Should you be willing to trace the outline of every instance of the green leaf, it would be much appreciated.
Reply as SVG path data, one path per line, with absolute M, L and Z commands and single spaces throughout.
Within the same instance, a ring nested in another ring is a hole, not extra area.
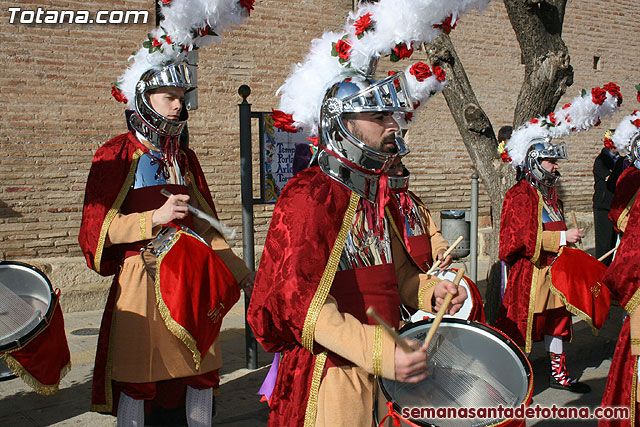
M 143 47 L 148 49 L 152 46 L 152 42 L 148 40 L 143 42 Z
M 640 83 L 639 85 L 635 85 L 636 90 L 640 91 Z
M 583 87 L 581 94 L 582 97 L 585 97 L 587 94 L 586 88 L 585 90 Z

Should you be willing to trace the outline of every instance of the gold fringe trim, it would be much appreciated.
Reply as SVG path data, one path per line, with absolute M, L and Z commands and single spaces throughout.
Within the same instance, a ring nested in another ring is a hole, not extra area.
M 636 190 L 636 192 L 627 205 L 623 210 L 618 218 L 617 223 L 617 228 L 623 232 L 625 231 L 626 226 L 622 227 L 623 220 L 629 216 L 631 208 L 632 208 L 634 204 L 638 194 L 638 190 Z
M 140 238 L 140 240 L 146 240 L 146 213 L 142 211 L 139 215 Z
M 23 382 L 30 387 L 37 393 L 42 395 L 49 396 L 55 394 L 59 389 L 60 380 L 65 377 L 71 368 L 71 361 L 62 368 L 57 383 L 48 385 L 43 384 L 29 373 L 19 362 L 8 353 L 0 355 L 0 359 L 3 359 L 7 366 L 16 376 L 20 377 Z
M 374 375 L 381 377 L 383 373 L 383 359 L 382 361 L 383 354 L 383 329 L 381 325 L 376 325 L 374 329 L 373 351 L 372 364 L 372 370 Z
M 313 352 L 315 326 L 321 309 L 324 304 L 329 293 L 336 273 L 345 242 L 352 225 L 360 197 L 356 193 L 352 192 L 350 198 L 349 204 L 343 219 L 342 225 L 332 249 L 326 266 L 317 289 L 308 310 L 305 320 L 302 333 L 302 345 L 311 352 Z
M 314 370 L 311 383 L 310 392 L 305 413 L 304 427 L 314 427 L 316 423 L 318 404 L 319 391 L 323 373 L 328 354 L 326 350 L 315 357 Z
M 137 148 L 133 155 L 130 169 L 123 185 L 113 205 L 105 217 L 101 229 L 94 259 L 95 269 L 99 274 L 102 255 L 103 252 L 109 226 L 118 213 L 121 206 L 125 199 L 135 175 L 139 158 L 143 155 L 143 151 Z
M 432 306 L 430 301 L 428 307 L 426 306 L 425 301 L 425 296 L 428 291 L 436 286 L 442 279 L 435 277 L 425 283 L 423 287 L 419 289 L 418 294 L 418 309 L 422 310 L 431 311 Z
M 531 262 L 535 265 L 539 260 L 541 253 L 542 243 L 543 223 L 542 218 L 542 214 L 544 203 L 543 198 L 539 190 L 535 190 L 538 196 L 538 217 L 537 215 L 538 228 L 536 240 L 535 249 L 533 257 L 531 258 Z
M 527 325 L 525 347 L 525 353 L 530 353 L 532 345 L 532 333 L 536 299 L 538 278 L 540 270 L 537 266 L 533 266 L 532 280 L 530 288 L 529 308 L 528 309 Z
M 628 314 L 631 316 L 638 307 L 640 304 L 640 287 L 634 294 L 624 307 Z
M 160 270 L 162 261 L 169 251 L 166 251 L 158 257 L 156 265 L 155 290 L 156 298 L 158 309 L 165 324 L 171 333 L 183 342 L 192 353 L 195 365 L 195 369 L 199 371 L 202 356 L 197 347 L 196 341 L 190 333 L 181 325 L 172 318 L 170 311 L 163 299 L 160 286 Z M 169 246 L 172 246 L 182 234 L 187 238 L 196 238 L 182 231 L 178 230 L 169 242 Z
M 550 267 L 548 271 L 550 281 L 549 285 L 551 293 L 553 294 L 561 300 L 567 310 L 571 313 L 577 316 L 583 320 L 591 327 L 593 335 L 598 336 L 599 331 L 593 324 L 593 319 L 588 315 L 576 307 L 569 303 L 567 299 L 553 284 L 553 279 Z M 563 247 L 559 250 L 558 257 L 563 251 Z

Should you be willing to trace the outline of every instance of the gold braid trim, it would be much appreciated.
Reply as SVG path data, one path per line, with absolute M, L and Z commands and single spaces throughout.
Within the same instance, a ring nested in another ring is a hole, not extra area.
M 634 294 L 624 307 L 630 317 L 636 309 L 640 304 L 640 287 Z
M 146 240 L 146 214 L 145 212 L 141 212 L 139 217 L 140 235 L 140 240 Z
M 191 189 L 192 189 L 201 208 L 201 209 L 214 218 L 218 219 L 217 215 L 214 212 L 195 184 L 195 178 L 192 172 L 188 171 L 189 180 Z
M 160 286 L 160 270 L 163 258 L 170 252 L 166 251 L 158 257 L 156 265 L 155 290 L 156 298 L 158 309 L 163 319 L 165 324 L 171 333 L 183 342 L 192 353 L 195 365 L 195 369 L 199 371 L 201 360 L 201 353 L 197 348 L 196 341 L 190 333 L 181 325 L 172 318 L 170 311 L 163 299 Z M 196 238 L 182 231 L 178 230 L 169 242 L 169 246 L 172 246 L 182 234 L 187 238 Z
M 113 205 L 106 215 L 102 225 L 94 259 L 95 270 L 99 273 L 100 271 L 100 265 L 108 230 L 111 223 L 118 213 L 121 206 L 125 199 L 135 175 L 139 159 L 143 155 L 143 151 L 137 148 L 133 155 L 131 165 L 127 176 Z
M 634 362 L 634 370 L 632 378 L 632 383 L 630 401 L 630 426 L 635 426 L 635 419 L 636 415 L 635 411 L 637 396 L 638 369 L 638 360 L 637 356 L 632 358 Z
M 539 260 L 541 254 L 542 240 L 543 227 L 542 214 L 544 204 L 542 195 L 539 190 L 535 190 L 538 196 L 538 216 L 537 214 L 538 227 L 535 248 L 533 257 L 531 258 L 531 262 L 535 265 Z
M 0 354 L 0 360 L 4 360 L 8 368 L 17 376 L 21 378 L 23 382 L 33 389 L 36 393 L 47 396 L 55 394 L 58 390 L 60 380 L 71 370 L 71 361 L 61 369 L 59 379 L 55 384 L 47 385 L 43 384 L 34 377 L 14 358 L 8 353 Z
M 631 338 L 630 341 L 631 345 L 639 345 L 640 343 L 640 338 Z
M 383 329 L 381 325 L 376 325 L 374 331 L 373 352 L 372 369 L 374 375 L 381 377 L 383 373 L 383 362 L 382 358 L 383 354 Z
M 311 352 L 313 352 L 315 326 L 321 310 L 330 291 L 338 266 L 343 248 L 350 229 L 351 229 L 360 197 L 356 193 L 352 192 L 350 198 L 349 204 L 343 219 L 342 225 L 332 249 L 326 266 L 317 289 L 312 300 L 307 313 L 303 327 L 302 336 L 302 345 Z
M 532 334 L 534 315 L 535 309 L 536 291 L 540 269 L 534 265 L 533 268 L 532 279 L 530 289 L 530 293 L 528 313 L 527 322 L 526 337 L 525 346 L 525 353 L 530 353 L 532 345 Z
M 427 310 L 424 299 L 427 292 L 429 290 L 436 286 L 442 279 L 435 277 L 425 283 L 425 284 L 418 292 L 418 310 Z M 432 308 L 431 303 L 429 303 L 429 308 Z
M 549 285 L 550 291 L 562 301 L 568 311 L 573 314 L 577 316 L 583 320 L 591 327 L 593 335 L 598 336 L 599 331 L 593 324 L 593 319 L 588 315 L 576 307 L 570 304 L 564 295 L 553 284 L 553 279 L 550 267 L 548 271 L 550 281 Z M 561 247 L 558 253 L 558 257 L 563 251 L 563 247 Z
M 304 427 L 314 427 L 316 423 L 318 404 L 319 390 L 322 378 L 322 376 L 328 355 L 327 351 L 324 351 L 315 357 L 314 369 L 310 391 L 305 414 Z
M 631 209 L 635 202 L 636 198 L 638 194 L 638 190 L 636 190 L 636 192 L 627 205 L 623 210 L 618 218 L 617 223 L 617 228 L 623 232 L 625 231 L 622 225 L 623 220 L 629 216 L 630 212 Z

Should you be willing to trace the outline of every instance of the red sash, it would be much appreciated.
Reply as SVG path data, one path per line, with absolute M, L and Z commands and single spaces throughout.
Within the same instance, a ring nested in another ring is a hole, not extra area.
M 60 380 L 64 377 L 71 368 L 70 353 L 64 329 L 64 321 L 59 301 L 59 297 L 55 296 L 52 302 L 55 307 L 50 323 L 22 348 L 3 354 L 8 367 L 28 385 L 34 389 L 38 394 L 49 395 L 57 392 Z
M 401 302 L 398 290 L 398 281 L 393 263 L 340 271 L 336 273 L 330 293 L 337 301 L 339 310 L 344 313 L 349 313 L 364 324 L 376 324 L 366 314 L 367 307 L 372 306 L 383 320 L 393 327 L 397 327 L 400 322 L 399 306 Z M 333 353 L 329 353 L 326 367 L 351 365 L 351 362 Z
M 609 289 L 602 285 L 603 276 L 607 268 L 604 264 L 582 250 L 562 247 L 550 270 L 551 286 L 560 293 L 560 297 L 569 311 L 583 319 L 595 329 L 601 329 L 608 315 L 611 297 Z
M 156 298 L 159 310 L 169 330 L 177 337 L 182 340 L 192 352 L 198 370 L 202 354 L 207 352 L 219 333 L 223 318 L 238 300 L 240 296 L 240 289 L 232 274 L 217 254 L 207 245 L 195 237 L 179 230 L 170 249 L 158 257 L 155 284 Z

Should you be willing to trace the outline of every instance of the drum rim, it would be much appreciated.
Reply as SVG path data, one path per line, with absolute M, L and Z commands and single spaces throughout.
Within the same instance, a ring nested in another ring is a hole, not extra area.
M 22 337 L 11 342 L 11 343 L 0 345 L 0 353 L 15 351 L 25 346 L 43 330 L 44 330 L 44 326 L 49 324 L 57 304 L 57 296 L 54 291 L 50 280 L 45 273 L 33 265 L 17 261 L 2 260 L 0 263 L 0 268 L 5 265 L 15 265 L 32 270 L 43 278 L 49 289 L 51 296 L 51 301 L 43 318 L 37 325 L 37 326 Z
M 493 327 L 480 322 L 473 321 L 455 318 L 443 318 L 440 323 L 456 323 L 460 324 L 471 325 L 494 335 L 503 340 L 508 347 L 513 350 L 518 358 L 523 364 L 528 377 L 529 378 L 527 391 L 522 403 L 527 404 L 531 401 L 534 381 L 532 367 L 528 359 L 520 348 L 503 332 Z M 384 377 L 378 376 L 377 381 L 379 389 L 381 390 L 387 402 L 393 402 L 393 408 L 396 413 L 400 414 L 402 409 L 390 395 L 384 386 L 383 381 Z M 433 323 L 434 318 L 428 318 L 417 322 L 408 323 L 401 327 L 397 333 L 401 334 L 406 331 L 425 324 Z M 410 418 L 411 422 L 415 423 L 419 426 L 424 427 L 437 427 L 437 425 L 420 420 Z M 494 425 L 498 426 L 508 420 L 504 419 L 499 421 Z

